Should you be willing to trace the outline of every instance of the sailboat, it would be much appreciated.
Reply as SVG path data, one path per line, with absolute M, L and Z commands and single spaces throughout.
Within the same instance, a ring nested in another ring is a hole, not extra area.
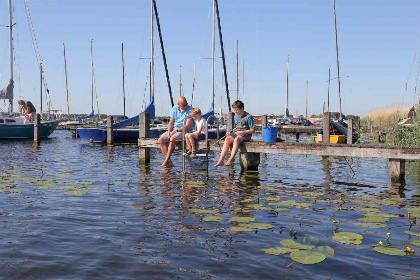
M 9 99 L 9 110 L 8 115 L 4 113 L 0 115 L 0 139 L 34 139 L 34 124 L 23 117 L 14 117 L 13 114 L 14 82 L 13 75 L 13 40 L 12 5 L 11 0 L 8 1 L 9 9 L 9 44 L 10 66 L 10 80 L 5 88 L 0 91 L 0 99 Z M 59 122 L 58 120 L 56 121 L 51 121 L 41 122 L 40 133 L 41 138 L 48 137 L 56 128 Z
M 139 123 L 139 115 L 134 116 L 134 117 L 121 121 L 117 123 L 113 124 L 114 142 L 118 143 L 118 142 L 122 143 L 137 142 L 139 135 L 139 130 L 136 128 L 125 128 Z M 151 0 L 151 86 L 150 84 L 151 92 L 151 98 L 150 102 L 144 111 L 149 114 L 151 120 L 155 119 L 154 91 L 154 54 L 153 31 L 153 22 L 154 0 Z M 106 142 L 107 138 L 107 126 L 103 126 L 99 128 L 78 128 L 77 131 L 81 139 L 93 142 L 101 143 Z M 157 138 L 165 131 L 151 128 L 150 133 L 150 138 Z M 122 49 L 122 54 L 123 76 L 123 88 L 124 86 L 124 63 L 123 46 Z M 122 90 L 125 92 L 125 89 Z M 124 106 L 125 109 L 125 103 Z

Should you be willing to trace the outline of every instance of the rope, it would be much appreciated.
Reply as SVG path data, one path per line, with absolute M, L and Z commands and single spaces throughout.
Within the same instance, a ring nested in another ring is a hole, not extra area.
M 420 34 L 417 42 L 416 50 L 414 55 L 413 60 L 409 74 L 407 78 L 407 80 L 405 86 L 406 84 L 406 90 L 408 90 L 408 84 L 409 80 L 411 77 L 412 72 L 415 62 L 417 54 L 420 41 Z

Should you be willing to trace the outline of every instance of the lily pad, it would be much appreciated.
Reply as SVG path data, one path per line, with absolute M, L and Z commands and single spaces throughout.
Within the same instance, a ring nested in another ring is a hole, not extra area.
M 265 197 L 264 200 L 267 201 L 280 201 L 280 198 L 278 197 Z
M 243 223 L 255 221 L 255 218 L 253 217 L 243 217 L 235 216 L 233 217 L 228 221 L 233 222 L 238 222 Z
M 234 232 L 250 231 L 253 231 L 254 229 L 247 227 L 231 227 L 230 230 Z
M 290 255 L 291 258 L 295 261 L 302 264 L 314 264 L 319 263 L 325 260 L 326 256 L 323 254 L 319 252 L 313 251 L 299 251 L 297 252 L 292 252 Z
M 52 185 L 46 185 L 48 184 L 44 185 L 38 185 L 34 187 L 37 189 L 51 189 L 52 187 Z
M 392 247 L 385 247 L 377 246 L 373 248 L 375 251 L 383 254 L 397 256 L 405 256 L 406 254 L 403 250 Z
M 411 244 L 416 246 L 420 247 L 420 240 L 414 240 L 416 241 L 412 241 Z
M 21 193 L 24 191 L 21 189 L 0 189 L 0 194 L 1 192 L 8 193 Z
M 290 212 L 290 209 L 286 208 L 276 208 L 272 210 L 275 210 L 273 211 L 280 212 Z
M 73 191 L 68 191 L 64 193 L 64 195 L 77 196 L 81 196 L 86 195 L 87 192 L 82 190 L 71 190 Z
M 256 210 L 272 210 L 272 208 L 264 206 L 260 204 L 250 204 L 247 206 Z
M 335 233 L 333 237 L 331 238 L 336 241 L 345 244 L 349 244 L 358 245 L 362 243 L 363 236 L 359 234 L 351 232 L 338 232 L 340 233 Z
M 254 229 L 270 229 L 274 227 L 273 225 L 266 223 L 251 223 L 247 224 L 243 223 L 241 223 L 237 225 L 241 227 L 248 227 Z
M 298 249 L 295 249 L 283 247 L 278 247 L 274 248 L 262 249 L 265 253 L 275 255 L 281 255 L 299 251 Z
M 327 256 L 332 257 L 334 256 L 334 252 L 335 253 L 333 248 L 329 246 L 320 246 L 316 248 L 316 250 L 322 253 Z
M 217 210 L 205 209 L 195 208 L 193 209 L 189 209 L 190 212 L 200 214 L 215 214 L 219 212 Z
M 385 227 L 388 225 L 381 223 L 365 222 L 363 223 L 355 223 L 353 224 L 359 227 L 368 228 L 380 228 Z
M 203 221 L 210 222 L 218 222 L 223 220 L 224 219 L 218 216 L 207 216 L 203 218 Z
M 79 182 L 80 185 L 92 185 L 92 182 L 90 181 L 87 181 L 83 182 Z
M 420 233 L 418 233 L 410 231 L 405 231 L 403 232 L 409 235 L 420 237 Z
M 303 244 L 308 245 L 316 245 L 319 241 L 320 240 L 312 236 L 308 235 L 306 235 L 303 240 Z
M 357 220 L 361 222 L 374 223 L 379 223 L 386 222 L 390 219 L 386 217 L 376 216 L 366 216 L 362 218 L 360 218 Z
M 283 239 L 285 240 L 281 240 L 280 243 L 281 244 L 286 247 L 289 248 L 303 250 L 310 250 L 315 248 L 315 246 L 311 245 L 304 245 L 300 243 L 298 243 L 291 239 Z

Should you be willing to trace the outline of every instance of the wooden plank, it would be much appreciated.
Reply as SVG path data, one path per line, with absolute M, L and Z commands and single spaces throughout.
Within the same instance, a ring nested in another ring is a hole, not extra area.
M 360 145 L 332 144 L 300 143 L 287 143 L 283 142 L 277 143 L 267 143 L 254 141 L 256 142 L 241 143 L 240 152 L 272 153 L 277 154 L 296 154 L 307 155 L 330 156 L 360 157 L 367 158 L 382 158 L 395 159 L 416 160 L 420 160 L 420 147 L 404 147 L 382 146 Z M 155 148 L 159 148 L 159 146 L 156 139 L 139 139 L 138 144 L 140 147 Z M 223 141 L 220 141 L 220 149 L 218 144 L 212 145 L 217 140 L 209 140 L 210 150 L 215 151 L 219 151 L 223 145 Z M 205 141 L 199 141 L 198 145 L 200 150 L 205 148 Z M 177 143 L 177 148 L 181 148 L 181 142 Z

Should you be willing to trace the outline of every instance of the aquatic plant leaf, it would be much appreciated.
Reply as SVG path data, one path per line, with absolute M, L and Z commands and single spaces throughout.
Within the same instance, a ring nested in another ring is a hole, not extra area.
M 409 235 L 420 237 L 420 233 L 418 233 L 410 231 L 405 231 L 403 232 Z
M 246 208 L 235 208 L 234 210 L 238 212 L 244 213 L 248 213 L 252 211 L 252 209 Z
M 274 227 L 273 225 L 266 223 L 241 223 L 237 225 L 240 227 L 248 227 L 254 229 L 270 229 Z
M 264 201 L 280 201 L 280 198 L 278 197 L 266 197 L 265 196 Z
M 379 223 L 386 222 L 390 219 L 386 217 L 374 216 L 369 216 L 357 219 L 357 220 L 361 222 L 372 223 Z
M 223 221 L 223 218 L 218 216 L 207 216 L 203 218 L 203 221 L 210 222 L 216 222 Z
M 77 196 L 81 196 L 86 195 L 87 192 L 82 190 L 70 190 L 72 191 L 68 191 L 64 193 L 64 195 Z
M 21 189 L 2 189 L 4 188 L 0 189 L 0 194 L 1 192 L 6 193 L 21 193 L 24 191 Z
M 115 181 L 117 182 L 111 182 L 107 184 L 109 185 L 128 185 L 129 183 L 129 181 Z
M 236 216 L 234 216 L 228 221 L 233 222 L 239 222 L 243 223 L 255 221 L 255 218 L 253 217 L 246 217 L 240 216 L 242 217 Z
M 415 240 L 411 242 L 411 244 L 416 246 L 420 247 L 420 240 Z
M 264 206 L 260 204 L 250 204 L 247 206 L 256 210 L 272 210 L 272 208 Z
M 254 199 L 247 198 L 249 199 L 245 199 L 239 202 L 243 203 L 248 203 L 254 201 Z
M 205 209 L 195 208 L 193 209 L 189 209 L 190 212 L 200 214 L 215 214 L 219 212 L 217 210 Z
M 403 250 L 392 247 L 385 247 L 377 246 L 373 248 L 375 251 L 383 254 L 397 256 L 405 256 L 406 254 Z
M 340 233 L 335 233 L 332 239 L 338 242 L 345 244 L 349 244 L 358 245 L 362 243 L 363 236 L 357 233 L 349 232 L 338 232 Z
M 361 223 L 355 223 L 353 224 L 359 227 L 368 228 L 382 228 L 387 226 L 386 224 L 380 223 L 367 222 L 363 222 Z
M 289 248 L 303 250 L 310 250 L 315 248 L 315 246 L 311 245 L 304 245 L 300 243 L 298 243 L 291 239 L 283 239 L 285 240 L 281 240 L 280 243 L 282 245 Z
M 374 208 L 362 207 L 364 208 L 356 209 L 362 212 L 380 212 L 380 209 L 376 208 Z
M 47 185 L 38 185 L 34 187 L 37 189 L 51 189 L 53 185 L 49 185 L 45 184 Z
M 265 253 L 275 255 L 281 255 L 299 251 L 298 249 L 295 249 L 283 247 L 278 247 L 274 248 L 262 249 Z
M 290 209 L 286 208 L 277 208 L 279 207 L 272 209 L 277 212 L 290 212 Z
M 332 257 L 334 256 L 335 252 L 333 248 L 329 246 L 320 246 L 316 248 L 316 250 L 322 253 L 327 256 Z
M 86 181 L 84 182 L 80 182 L 77 184 L 84 185 L 92 185 L 92 182 L 90 181 Z
M 247 232 L 252 231 L 254 230 L 254 229 L 247 227 L 239 227 L 235 226 L 237 227 L 231 227 L 230 230 L 234 232 L 249 231 Z
M 287 201 L 283 201 L 268 203 L 268 204 L 272 206 L 280 206 L 291 207 L 304 208 L 308 208 L 308 207 L 312 206 L 312 203 L 301 203 L 297 202 L 294 200 L 285 200 Z
M 314 237 L 309 235 L 305 235 L 304 239 L 303 240 L 303 244 L 308 245 L 316 245 L 319 241 L 320 240 Z
M 325 260 L 326 256 L 323 254 L 319 252 L 315 251 L 299 251 L 297 252 L 292 252 L 290 255 L 291 258 L 295 261 L 302 264 L 314 264 L 319 263 Z

